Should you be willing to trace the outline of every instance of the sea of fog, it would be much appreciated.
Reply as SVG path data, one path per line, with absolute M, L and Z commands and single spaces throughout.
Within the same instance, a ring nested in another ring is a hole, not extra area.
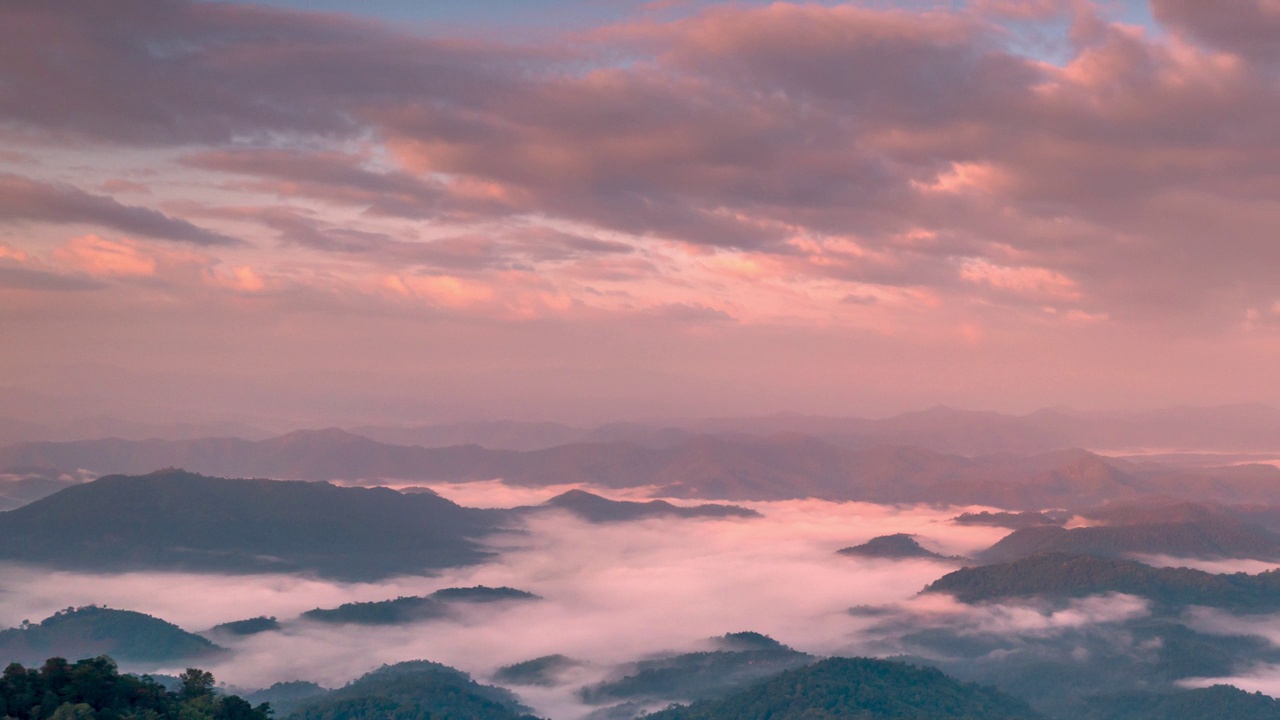
M 608 674 L 611 665 L 663 653 L 711 649 L 708 638 L 748 630 L 764 633 L 797 649 L 819 655 L 887 654 L 884 612 L 850 613 L 851 606 L 891 608 L 905 626 L 969 627 L 984 633 L 1040 634 L 1139 617 L 1148 612 L 1145 601 L 1125 595 L 1089 598 L 1050 612 L 1031 607 L 992 605 L 970 608 L 944 596 L 917 596 L 925 585 L 961 565 L 955 561 L 858 559 L 834 551 L 887 533 L 912 533 L 930 551 L 962 557 L 987 547 L 1009 532 L 1001 528 L 956 525 L 950 519 L 970 507 L 888 506 L 803 500 L 745 503 L 764 515 L 757 519 L 668 519 L 592 525 L 560 511 L 533 515 L 524 529 L 491 538 L 497 557 L 487 564 L 449 570 L 432 577 L 399 577 L 376 583 L 347 583 L 290 575 L 225 575 L 170 573 L 87 574 L 6 567 L 0 575 L 0 627 L 39 620 L 64 607 L 91 604 L 141 611 L 198 632 L 224 622 L 265 615 L 289 621 L 308 609 L 429 593 L 440 588 L 478 585 L 509 586 L 538 594 L 542 601 L 472 606 L 446 618 L 393 627 L 288 622 L 284 631 L 218 641 L 235 652 L 205 666 L 230 687 L 257 688 L 279 681 L 308 680 L 333 688 L 383 664 L 423 658 L 463 669 L 484 683 L 498 667 L 550 654 L 564 654 L 587 663 L 567 686 L 514 690 L 541 715 L 562 718 L 580 717 L 592 709 L 577 702 L 572 690 Z M 467 506 L 504 507 L 542 502 L 566 488 L 514 488 L 492 482 L 432 486 L 438 493 Z M 1233 680 L 1242 687 L 1274 690 L 1277 673 Z M 1230 619 L 1206 616 L 1201 626 L 1234 631 Z M 589 489 L 618 499 L 628 494 Z

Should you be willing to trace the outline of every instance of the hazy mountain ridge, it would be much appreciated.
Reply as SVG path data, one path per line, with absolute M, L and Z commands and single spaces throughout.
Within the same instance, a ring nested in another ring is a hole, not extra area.
M 464 508 L 430 493 L 405 495 L 383 488 L 343 488 L 323 483 L 213 478 L 171 469 L 143 476 L 111 476 L 67 489 L 23 507 L 0 514 L 0 559 L 101 571 L 145 568 L 248 572 L 310 571 L 333 577 L 364 579 L 478 562 L 487 556 L 475 540 L 497 530 L 502 516 L 489 511 Z M 54 535 L 43 531 L 49 527 L 62 528 Z
M 566 511 L 583 520 L 598 523 L 631 521 L 649 518 L 759 518 L 762 514 L 752 509 L 731 505 L 709 504 L 690 506 L 678 506 L 662 500 L 655 500 L 644 502 L 611 500 L 582 490 L 570 490 L 548 500 L 540 505 L 515 508 L 512 512 L 519 514 L 537 513 L 552 510 Z
M 669 447 L 649 447 L 623 442 L 569 445 L 529 452 L 489 450 L 476 446 L 433 448 L 388 445 L 335 430 L 297 432 L 258 442 L 220 438 L 191 441 L 98 441 L 22 444 L 0 449 L 0 467 L 71 467 L 137 473 L 178 466 L 219 476 L 368 482 L 372 479 L 461 482 L 499 478 L 516 485 L 584 484 L 618 488 L 652 486 L 668 497 L 732 500 L 814 498 L 894 503 L 980 504 L 1015 509 L 1095 506 L 1104 502 L 1158 495 L 1238 502 L 1270 502 L 1280 478 L 1280 469 L 1270 466 L 1182 469 L 1133 463 L 1077 450 L 1023 456 L 1003 454 L 969 458 L 910 447 L 882 446 L 852 451 L 803 435 L 724 438 L 700 434 Z
M 428 446 L 476 444 L 489 448 L 527 451 L 569 444 L 626 441 L 653 447 L 669 446 L 694 434 L 766 436 L 780 434 L 805 434 L 846 448 L 864 449 L 878 445 L 912 445 L 943 453 L 978 455 L 1001 453 L 1036 454 L 1075 446 L 1106 449 L 1173 448 L 1227 452 L 1280 452 L 1280 408 L 1243 404 L 1205 407 L 1180 406 L 1161 410 L 1124 413 L 1090 413 L 1052 407 L 1021 415 L 938 406 L 879 419 L 785 414 L 757 417 L 691 419 L 649 422 L 613 423 L 585 428 L 550 422 L 495 421 L 411 426 L 352 426 L 351 432 L 384 442 Z

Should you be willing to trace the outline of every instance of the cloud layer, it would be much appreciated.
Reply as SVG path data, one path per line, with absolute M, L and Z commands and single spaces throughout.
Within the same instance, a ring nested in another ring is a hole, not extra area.
M 0 238 L 0 291 L 38 312 L 68 320 L 88 303 L 115 315 L 137 309 L 151 319 L 150 341 L 169 338 L 161 305 L 203 322 L 227 344 L 245 303 L 299 325 L 311 311 L 493 328 L 541 322 L 577 328 L 589 358 L 568 349 L 558 361 L 598 368 L 627 362 L 606 354 L 602 327 L 618 327 L 630 344 L 664 343 L 694 368 L 673 379 L 652 368 L 630 397 L 636 404 L 673 383 L 672 403 L 717 367 L 698 337 L 755 345 L 712 396 L 727 411 L 737 387 L 760 375 L 778 382 L 777 361 L 749 328 L 787 328 L 808 335 L 807 346 L 857 347 L 868 372 L 880 375 L 925 352 L 976 355 L 956 376 L 980 388 L 1013 370 L 1016 391 L 1035 404 L 1118 397 L 1130 402 L 1243 400 L 1258 371 L 1242 356 L 1275 351 L 1280 323 L 1280 263 L 1275 243 L 1280 52 L 1274 48 L 1274 3 L 1240 0 L 1209 12 L 1193 1 L 1154 0 L 1143 24 L 1128 24 L 1093 2 L 974 3 L 948 10 L 781 3 L 712 5 L 626 18 L 553 36 L 414 33 L 369 18 L 179 0 L 132 0 L 126 3 L 16 4 L 1 9 Z M 89 235 L 132 249 L 145 274 L 87 262 L 69 244 Z M 1111 355 L 1112 371 L 1063 361 L 1068 383 L 1047 382 L 1046 357 Z M 272 348 L 277 363 L 304 358 L 321 338 L 312 331 Z M 505 353 L 488 340 L 455 338 L 462 352 L 496 362 Z M 912 385 L 887 376 L 885 404 L 911 405 Z M 403 377 L 413 355 L 385 351 L 379 373 Z M 165 265 L 146 256 L 195 246 L 202 259 Z M 1169 356 L 1167 372 L 1154 377 L 1138 370 Z M 1189 359 L 1187 346 L 1212 345 L 1221 353 Z M 837 374 L 830 364 L 808 392 Z M 1207 371 L 1223 362 L 1234 381 Z M 12 356 L 9 370 L 37 372 Z M 198 376 L 193 358 L 176 365 Z

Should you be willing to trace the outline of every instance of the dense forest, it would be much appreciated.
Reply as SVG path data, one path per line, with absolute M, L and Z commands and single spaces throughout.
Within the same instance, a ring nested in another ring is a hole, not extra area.
M 465 673 L 444 665 L 423 661 L 411 661 L 383 667 L 364 676 L 343 687 L 303 703 L 291 717 L 298 720 L 536 720 L 511 692 L 500 688 L 478 684 Z
M 831 658 L 808 666 L 785 672 L 720 699 L 704 700 L 685 707 L 677 706 L 648 716 L 649 720 L 832 720 L 838 718 L 865 720 L 946 720 L 1035 720 L 1043 717 L 1024 702 L 992 688 L 956 680 L 935 669 L 918 667 L 897 662 L 864 658 Z
M 580 688 L 578 697 L 588 704 L 671 700 L 688 701 L 715 697 L 763 678 L 813 662 L 816 658 L 757 633 L 733 633 L 716 639 L 719 649 L 708 652 L 685 653 L 669 657 L 648 659 L 628 664 L 619 676 Z
M 103 656 L 70 663 L 62 658 L 50 658 L 39 668 L 29 668 L 17 663 L 10 664 L 0 678 L 0 717 L 18 720 L 270 720 L 271 711 L 268 705 L 253 706 L 238 696 L 215 693 L 213 674 L 194 668 L 188 669 L 180 677 L 180 687 L 172 692 L 151 678 L 121 674 L 112 658 Z

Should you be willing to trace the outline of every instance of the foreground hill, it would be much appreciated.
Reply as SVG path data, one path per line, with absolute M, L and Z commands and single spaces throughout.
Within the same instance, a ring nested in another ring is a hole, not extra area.
M 374 718 L 394 718 L 398 720 L 462 719 L 469 720 L 535 720 L 509 690 L 477 684 L 465 673 L 447 666 L 425 661 L 411 661 L 383 667 L 353 681 L 344 687 L 304 701 L 289 717 L 295 720 L 366 720 Z
M 145 718 L 151 720 L 270 720 L 270 708 L 255 706 L 238 696 L 217 694 L 214 690 L 215 679 L 210 673 L 197 669 L 189 669 L 176 679 L 179 687 L 171 692 L 148 676 L 138 677 L 119 673 L 115 662 L 109 657 L 103 656 L 69 663 L 63 658 L 51 658 L 36 667 L 26 668 L 18 664 L 7 666 L 0 684 L 0 710 L 5 717 L 20 720 L 117 720 Z
M 1024 702 L 991 688 L 956 680 L 937 670 L 888 661 L 863 658 L 833 658 L 777 675 L 721 699 L 700 701 L 686 707 L 675 707 L 646 716 L 652 720 L 833 720 L 837 718 L 856 718 L 860 720 L 919 720 L 926 717 L 932 720 L 1030 720 L 1043 717 Z
M 1199 605 L 1226 609 L 1235 612 L 1262 612 L 1280 609 L 1280 569 L 1252 575 L 1241 573 L 1225 575 L 1184 568 L 1156 568 L 1133 561 L 1087 556 L 1050 553 L 1022 559 L 1008 563 L 961 569 L 948 574 L 930 584 L 923 592 L 949 593 L 964 602 L 971 603 L 1040 596 L 1066 598 L 1113 592 L 1142 596 L 1165 608 Z
M 345 488 L 319 483 L 214 478 L 171 469 L 143 476 L 111 476 L 70 488 L 16 510 L 0 514 L 0 559 L 86 570 L 172 569 L 235 572 L 277 572 L 308 571 L 341 579 L 368 579 L 477 562 L 486 557 L 473 540 L 493 530 L 497 516 L 490 512 L 464 508 L 433 494 L 404 495 L 384 488 Z
M 129 663 L 153 666 L 191 661 L 218 655 L 224 651 L 205 638 L 189 633 L 166 621 L 137 612 L 88 606 L 64 610 L 36 624 L 0 631 L 0 666 L 15 662 L 28 664 L 37 663 L 54 656 L 75 659 L 109 655 Z

